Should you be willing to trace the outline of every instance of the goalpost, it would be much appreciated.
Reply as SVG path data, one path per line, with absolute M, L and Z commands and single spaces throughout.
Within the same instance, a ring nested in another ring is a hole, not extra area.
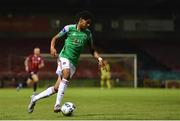
M 111 70 L 112 79 L 117 82 L 119 82 L 121 78 L 121 81 L 132 81 L 131 85 L 132 84 L 134 88 L 137 88 L 137 79 L 138 81 L 137 72 L 137 55 L 135 54 L 101 54 L 100 56 L 107 60 L 110 64 Z M 81 54 L 80 58 L 80 62 L 81 64 L 84 60 L 86 66 L 90 63 L 92 63 L 95 61 L 92 56 L 91 54 Z M 92 66 L 91 64 L 90 65 L 88 68 L 92 68 Z M 79 65 L 81 65 L 80 63 Z
M 100 54 L 100 56 L 101 56 L 109 62 L 111 70 L 111 80 L 113 80 L 114 86 L 127 87 L 132 87 L 137 88 L 137 79 L 138 81 L 137 72 L 137 55 L 135 54 Z M 93 79 L 94 81 L 94 85 L 97 86 L 99 82 L 100 78 L 100 71 L 98 68 L 97 64 L 97 60 L 95 60 L 91 54 L 81 54 L 80 57 L 77 68 L 76 73 L 73 77 L 73 79 L 78 80 L 91 80 L 91 84 Z M 51 55 L 49 54 L 45 54 L 45 53 L 41 55 L 45 58 L 45 61 L 49 62 L 49 65 L 56 65 L 56 59 L 53 59 Z M 88 82 L 86 81 L 82 81 L 81 83 Z M 53 72 L 54 74 L 54 71 Z M 77 81 L 76 82 L 77 84 Z
M 111 81 L 113 86 L 116 87 L 132 87 L 137 88 L 138 79 L 137 74 L 137 55 L 135 54 L 100 54 L 100 56 L 101 56 L 108 61 L 110 65 L 111 75 Z M 72 78 L 72 85 L 74 82 L 74 86 L 80 86 L 78 85 L 85 86 L 99 86 L 100 82 L 100 71 L 98 68 L 97 60 L 95 60 L 91 54 L 81 54 L 76 72 Z M 41 69 L 39 73 L 40 79 L 45 80 L 54 80 L 58 77 L 55 73 L 55 72 L 57 65 L 57 59 L 52 57 L 51 55 L 46 53 L 44 53 L 40 54 L 44 57 L 45 63 L 45 68 Z M 25 73 L 24 66 L 24 62 L 25 56 L 11 55 L 6 63 L 2 64 L 3 65 L 7 66 L 7 69 L 3 71 L 7 71 L 11 73 L 23 78 Z M 53 82 L 51 81 L 47 81 L 47 85 L 49 82 Z M 77 80 L 75 81 L 73 81 L 73 80 Z

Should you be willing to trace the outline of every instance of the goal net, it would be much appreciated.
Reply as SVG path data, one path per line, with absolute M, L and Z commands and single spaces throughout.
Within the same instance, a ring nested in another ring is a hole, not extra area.
M 137 58 L 136 54 L 101 54 L 102 57 L 107 60 L 110 66 L 111 76 L 111 82 L 114 87 L 137 87 Z M 99 86 L 100 84 L 100 71 L 98 67 L 98 61 L 93 58 L 91 54 L 81 54 L 78 64 L 77 70 L 72 79 L 71 84 L 75 86 Z M 45 54 L 45 53 L 41 55 L 44 57 L 45 63 L 45 67 L 39 71 L 39 79 L 42 80 L 47 80 L 49 81 L 45 81 L 46 85 L 52 83 L 56 80 L 57 76 L 55 73 L 57 64 L 57 59 L 53 58 L 50 54 Z M 12 55 L 11 55 L 5 65 L 7 65 L 6 70 L 7 71 L 13 75 L 20 77 L 20 78 L 25 76 L 24 63 L 24 59 L 26 58 L 22 56 Z M 10 75 L 9 73 L 8 76 Z
M 103 59 L 107 60 L 110 66 L 111 76 L 111 81 L 113 85 L 113 86 L 120 87 L 137 87 L 137 55 L 135 54 L 102 54 L 100 55 L 104 58 Z M 96 80 L 100 80 L 100 70 L 98 69 L 97 62 L 92 56 L 91 54 L 82 54 L 80 57 L 80 59 L 78 69 L 76 75 L 77 78 L 87 78 Z
M 101 54 L 102 57 L 107 60 L 110 66 L 111 76 L 111 82 L 113 86 L 118 87 L 137 87 L 137 55 L 135 54 Z M 97 60 L 94 59 L 91 54 L 81 54 L 76 72 L 73 77 L 73 78 L 71 79 L 76 81 L 71 81 L 74 85 L 79 86 L 89 85 L 94 86 L 99 86 L 100 82 L 100 70 L 98 67 Z M 52 57 L 48 54 L 42 54 L 46 61 L 48 60 L 51 66 L 52 65 L 57 65 L 52 63 L 56 63 L 56 60 L 52 59 Z

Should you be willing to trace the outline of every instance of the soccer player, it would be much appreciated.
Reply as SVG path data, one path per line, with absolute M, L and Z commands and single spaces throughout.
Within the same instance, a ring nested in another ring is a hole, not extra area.
M 66 25 L 61 31 L 52 38 L 50 48 L 50 52 L 55 58 L 57 55 L 57 51 L 55 48 L 56 40 L 66 35 L 65 43 L 58 57 L 58 61 L 56 73 L 58 76 L 57 80 L 54 86 L 50 87 L 37 95 L 33 95 L 32 94 L 30 103 L 28 106 L 28 111 L 29 113 L 33 112 L 35 104 L 37 101 L 45 97 L 47 97 L 53 94 L 57 93 L 56 101 L 54 107 L 54 112 L 58 112 L 62 111 L 60 109 L 61 101 L 63 97 L 65 91 L 71 78 L 75 72 L 78 62 L 79 57 L 81 52 L 86 45 L 88 45 L 92 54 L 95 59 L 97 59 L 99 66 L 103 66 L 103 60 L 98 53 L 94 48 L 93 43 L 91 31 L 87 28 L 91 25 L 92 19 L 92 14 L 87 11 L 83 11 L 78 14 L 78 19 L 77 24 Z
M 40 69 L 44 67 L 44 59 L 41 57 L 40 52 L 40 48 L 36 47 L 35 49 L 34 47 L 34 53 L 30 55 L 27 57 L 26 58 L 24 62 L 25 68 L 25 69 L 28 74 L 29 75 L 27 80 L 26 82 L 28 86 L 33 85 L 33 90 L 35 95 L 37 88 L 37 84 L 39 80 L 38 75 L 39 68 Z
M 101 69 L 101 79 L 100 83 L 102 90 L 104 88 L 105 84 L 103 83 L 106 83 L 107 88 L 109 88 L 110 90 L 111 86 L 111 80 L 110 82 L 111 77 L 110 66 L 107 60 L 104 60 L 104 65 L 106 65 L 102 68 Z

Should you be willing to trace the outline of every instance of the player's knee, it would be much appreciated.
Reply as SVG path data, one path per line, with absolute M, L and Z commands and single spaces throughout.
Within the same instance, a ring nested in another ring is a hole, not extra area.
M 56 94 L 58 91 L 58 87 L 54 86 L 53 90 Z
M 64 71 L 63 69 L 63 73 L 62 77 L 67 80 L 71 79 L 70 78 L 70 70 L 69 69 L 65 69 Z
M 70 78 L 70 76 L 63 76 L 64 79 L 69 80 Z
M 37 74 L 33 74 L 31 77 L 34 81 L 38 81 L 38 75 Z
M 34 80 L 33 79 L 34 83 L 38 83 L 38 80 Z
M 27 85 L 31 85 L 32 84 L 32 80 L 28 78 L 26 82 Z
M 70 78 L 70 73 L 64 73 L 62 77 L 67 80 L 71 79 Z

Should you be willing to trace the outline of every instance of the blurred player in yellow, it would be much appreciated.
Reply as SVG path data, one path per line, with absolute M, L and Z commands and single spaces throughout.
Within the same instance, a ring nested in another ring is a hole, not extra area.
M 110 66 L 107 60 L 104 60 L 105 67 L 101 68 L 101 80 L 100 84 L 102 89 L 104 88 L 106 82 L 107 89 L 108 87 L 109 89 L 113 86 L 111 86 L 111 79 L 110 81 L 111 77 Z

